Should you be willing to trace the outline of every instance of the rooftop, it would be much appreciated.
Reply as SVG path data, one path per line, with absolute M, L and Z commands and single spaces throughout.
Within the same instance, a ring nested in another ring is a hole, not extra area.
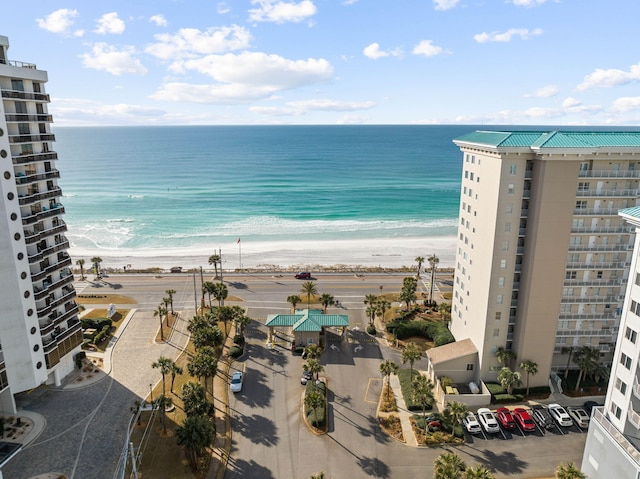
M 292 327 L 293 331 L 306 332 L 321 331 L 323 327 L 345 327 L 349 325 L 348 315 L 328 314 L 323 314 L 321 310 L 308 310 L 304 309 L 293 314 L 284 314 L 268 315 L 265 325 L 269 327 Z
M 574 131 L 488 131 L 478 130 L 454 139 L 455 144 L 467 143 L 483 145 L 498 148 L 530 148 L 534 150 L 557 148 L 569 148 L 590 149 L 619 147 L 628 148 L 640 148 L 640 131 L 602 131 L 598 132 Z
M 441 346 L 430 349 L 426 352 L 432 365 L 440 364 L 440 363 L 456 359 L 475 354 L 477 354 L 477 350 L 470 338 L 458 341 Z

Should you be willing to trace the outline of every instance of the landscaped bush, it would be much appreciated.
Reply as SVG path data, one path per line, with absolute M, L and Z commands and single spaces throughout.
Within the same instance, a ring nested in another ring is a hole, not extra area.
M 428 338 L 433 340 L 436 346 L 440 346 L 455 341 L 454 337 L 444 323 L 434 321 L 414 320 L 410 321 L 402 320 L 397 320 L 387 324 L 385 329 L 389 332 L 394 334 L 397 338 L 401 340 L 415 336 Z
M 112 320 L 107 318 L 95 318 L 91 319 L 81 319 L 81 325 L 83 329 L 92 328 L 101 331 L 104 327 L 108 325 L 110 329 L 112 325 Z
M 377 332 L 375 326 L 371 325 L 367 326 L 366 330 L 368 334 L 375 336 Z
M 315 380 L 307 381 L 305 394 L 313 390 L 316 390 L 320 392 L 324 395 L 326 396 L 326 387 L 327 389 L 326 383 L 325 383 L 321 381 L 316 382 Z
M 86 357 L 86 353 L 83 351 L 79 351 L 75 356 L 75 363 L 77 368 L 80 369 L 82 366 L 83 361 Z
M 233 340 L 234 344 L 236 344 L 242 346 L 245 344 L 245 339 L 243 335 L 238 334 L 236 335 L 235 335 Z
M 317 428 L 323 428 L 325 424 L 326 419 L 325 408 L 324 406 L 307 411 L 307 418 L 309 423 L 313 426 Z
M 530 387 L 529 390 L 529 394 L 530 396 L 537 395 L 548 395 L 550 394 L 550 390 L 548 386 L 540 386 L 536 387 Z M 514 389 L 514 394 L 518 394 L 525 395 L 526 393 L 526 387 L 522 387 L 524 388 L 518 388 Z
M 237 358 L 241 356 L 242 355 L 244 350 L 241 346 L 237 345 L 234 345 L 229 348 L 229 356 L 233 358 Z
M 111 326 L 107 324 L 105 324 L 103 328 L 95 335 L 93 339 L 93 343 L 97 345 L 107 339 L 110 334 Z
M 500 384 L 494 383 L 485 383 L 487 387 L 491 394 L 492 399 L 491 403 L 502 403 L 500 404 L 508 403 L 521 402 L 523 399 L 523 394 L 515 394 L 509 395 L 505 389 Z
M 397 374 L 398 378 L 400 382 L 402 393 L 408 410 L 415 411 L 422 411 L 422 406 L 415 403 L 412 397 L 411 374 L 410 369 L 400 369 Z M 414 370 L 413 377 L 415 378 L 419 373 Z M 432 410 L 432 405 L 426 409 L 427 410 Z

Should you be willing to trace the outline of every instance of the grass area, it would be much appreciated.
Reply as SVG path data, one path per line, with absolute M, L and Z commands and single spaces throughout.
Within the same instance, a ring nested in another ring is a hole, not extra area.
M 413 391 L 411 383 L 413 378 L 417 377 L 420 373 L 414 369 L 411 376 L 411 369 L 400 369 L 398 372 L 398 376 L 400 383 L 403 396 L 407 409 L 414 411 L 421 411 L 422 407 L 413 401 L 412 392 Z M 426 409 L 430 410 L 432 406 Z
M 109 335 L 102 341 L 94 345 L 99 352 L 104 352 L 111 339 L 116 331 L 128 314 L 130 310 L 123 310 L 115 313 L 111 318 L 112 324 Z M 84 319 L 96 319 L 107 318 L 108 314 L 107 309 L 95 309 L 90 311 L 81 318 Z
M 171 314 L 170 312 L 162 319 L 162 328 L 159 327 L 155 340 L 155 342 L 162 342 L 168 338 L 175 323 L 177 319 L 177 314 Z M 160 324 L 157 325 L 160 326 Z
M 87 304 L 107 304 L 111 303 L 116 304 L 138 304 L 134 299 L 127 296 L 114 294 L 81 294 L 77 296 L 77 302 L 82 305 Z

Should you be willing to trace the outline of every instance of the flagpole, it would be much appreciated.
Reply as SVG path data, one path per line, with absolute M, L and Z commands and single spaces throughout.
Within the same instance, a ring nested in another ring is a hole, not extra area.
M 241 240 L 239 237 L 237 242 L 239 249 L 239 268 L 242 272 L 242 264 L 241 247 Z

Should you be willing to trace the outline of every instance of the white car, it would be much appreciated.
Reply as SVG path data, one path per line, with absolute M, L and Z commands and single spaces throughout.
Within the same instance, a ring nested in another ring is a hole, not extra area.
M 479 422 L 485 430 L 489 433 L 496 433 L 501 432 L 496 418 L 494 414 L 487 408 L 480 408 L 477 412 Z
M 481 432 L 481 427 L 474 413 L 469 412 L 466 417 L 462 420 L 462 424 L 465 429 L 471 434 L 477 434 Z
M 239 392 L 242 390 L 243 380 L 243 373 L 238 371 L 233 373 L 230 386 L 230 390 L 235 393 Z
M 564 427 L 572 426 L 573 422 L 572 422 L 571 418 L 564 408 L 558 404 L 554 403 L 548 405 L 548 410 L 550 414 L 557 423 Z
M 579 427 L 584 429 L 588 428 L 590 420 L 589 416 L 583 408 L 579 407 L 567 407 L 568 414 L 576 423 Z

